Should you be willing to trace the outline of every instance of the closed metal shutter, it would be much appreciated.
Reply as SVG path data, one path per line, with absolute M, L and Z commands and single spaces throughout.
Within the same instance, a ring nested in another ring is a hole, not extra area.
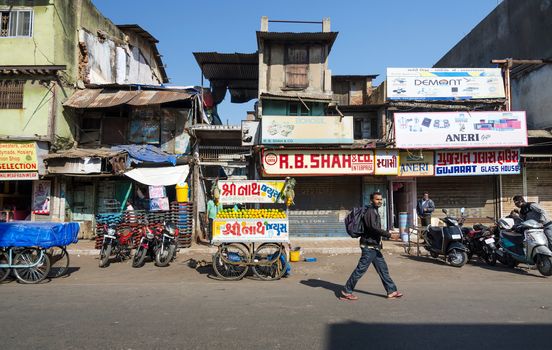
M 486 216 L 495 217 L 497 212 L 496 191 L 496 176 L 486 176 L 452 177 L 421 177 L 417 179 L 417 199 L 421 198 L 424 191 L 428 191 L 431 199 L 434 201 L 436 208 L 433 217 L 445 217 L 441 209 L 448 209 L 450 215 L 459 216 L 461 207 L 466 208 L 467 223 L 487 221 Z
M 352 208 L 362 205 L 362 177 L 356 177 L 342 176 L 340 177 L 300 177 L 296 178 L 297 182 L 295 189 L 296 196 L 295 201 L 296 205 L 289 211 L 290 236 L 315 237 L 347 237 L 343 221 L 345 217 Z
M 515 207 L 512 198 L 516 195 L 523 195 L 523 178 L 521 174 L 517 175 L 502 175 L 502 210 L 501 217 L 508 216 Z
M 537 202 L 547 212 L 548 216 L 552 216 L 552 170 L 549 165 L 528 164 L 525 170 L 526 171 L 527 191 L 527 196 L 526 200 L 529 202 Z

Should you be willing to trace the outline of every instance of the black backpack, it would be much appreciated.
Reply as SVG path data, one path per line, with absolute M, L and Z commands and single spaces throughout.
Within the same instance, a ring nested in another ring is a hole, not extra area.
M 364 220 L 364 216 L 368 207 L 354 207 L 350 212 L 345 218 L 344 221 L 347 233 L 353 238 L 361 237 L 364 233 L 365 229 Z

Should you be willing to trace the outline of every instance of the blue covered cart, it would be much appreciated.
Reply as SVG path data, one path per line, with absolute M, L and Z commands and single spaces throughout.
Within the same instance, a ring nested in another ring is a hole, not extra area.
M 12 270 L 18 280 L 24 283 L 37 283 L 48 277 L 58 277 L 66 273 L 69 265 L 69 258 L 65 246 L 78 242 L 79 223 L 66 223 L 15 221 L 16 222 L 0 223 L 0 281 L 4 280 Z

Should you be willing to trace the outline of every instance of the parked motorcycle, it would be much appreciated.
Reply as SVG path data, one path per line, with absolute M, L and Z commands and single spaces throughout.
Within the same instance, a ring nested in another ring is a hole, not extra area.
M 137 248 L 134 254 L 133 258 L 132 267 L 139 268 L 143 266 L 145 262 L 146 257 L 150 256 L 153 261 L 155 254 L 155 249 L 158 245 L 160 233 L 151 228 L 146 222 L 142 222 L 142 234 Z
M 529 220 L 516 224 L 513 218 L 502 218 L 498 220 L 499 230 L 499 241 L 497 245 L 496 254 L 499 261 L 503 264 L 513 268 L 520 263 L 524 263 L 530 265 L 535 265 L 540 273 L 545 276 L 552 276 L 552 252 L 548 247 L 547 237 L 544 233 L 543 225 L 534 220 Z
M 113 255 L 122 261 L 130 257 L 132 247 L 133 243 L 132 238 L 133 235 L 131 230 L 117 231 L 115 224 L 104 224 L 104 231 L 103 242 L 100 251 L 100 256 L 99 267 L 104 268 L 109 266 L 111 256 Z
M 449 215 L 447 210 L 443 208 L 443 212 L 447 217 L 439 219 L 445 223 L 445 227 L 430 226 L 423 232 L 424 244 L 424 248 L 429 251 L 430 255 L 434 258 L 444 255 L 446 260 L 454 267 L 462 267 L 468 261 L 467 254 L 468 249 L 463 243 L 462 231 L 460 225 L 463 221 L 464 207 L 461 210 L 462 215 L 460 219 Z
M 163 267 L 167 266 L 176 256 L 178 230 L 174 224 L 165 222 L 161 234 L 160 241 L 160 245 L 155 254 L 155 260 L 156 266 Z
M 494 266 L 497 260 L 495 252 L 496 248 L 494 234 L 492 228 L 479 223 L 471 227 L 462 227 L 462 231 L 464 236 L 464 240 L 465 244 L 468 249 L 467 253 L 468 257 L 468 261 L 475 254 L 489 265 Z
M 137 268 L 143 266 L 145 262 L 145 258 L 148 256 L 155 261 L 156 266 L 163 267 L 167 266 L 175 257 L 177 245 L 176 240 L 178 236 L 178 231 L 175 225 L 170 223 L 164 223 L 160 229 L 154 229 L 144 222 L 142 237 L 133 258 L 132 266 Z

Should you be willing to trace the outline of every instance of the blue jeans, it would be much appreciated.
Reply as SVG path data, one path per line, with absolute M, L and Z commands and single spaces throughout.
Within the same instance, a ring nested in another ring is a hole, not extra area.
M 397 290 L 397 288 L 390 276 L 388 268 L 384 258 L 380 250 L 370 247 L 361 247 L 362 254 L 356 268 L 347 281 L 344 291 L 347 293 L 352 293 L 359 280 L 367 270 L 372 262 L 378 274 L 387 293 L 389 294 Z

